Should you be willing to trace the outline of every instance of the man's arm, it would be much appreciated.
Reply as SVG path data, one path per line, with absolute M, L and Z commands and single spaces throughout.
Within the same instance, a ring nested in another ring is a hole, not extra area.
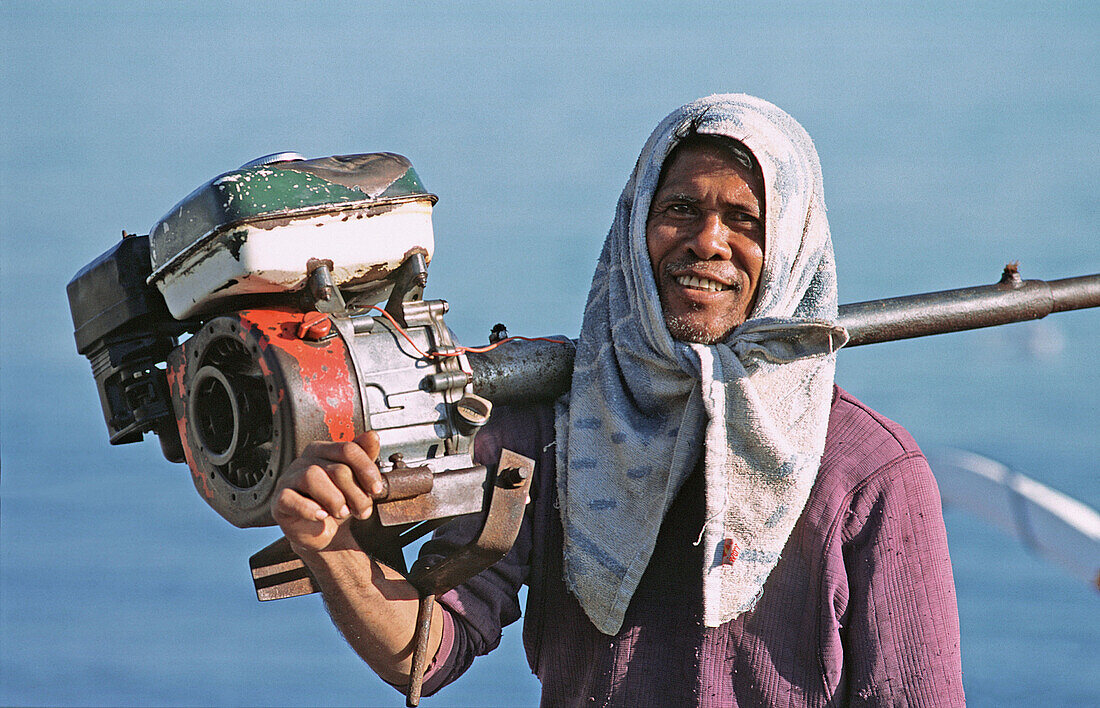
M 373 512 L 373 499 L 383 494 L 382 478 L 374 461 L 380 449 L 377 434 L 369 431 L 352 442 L 320 442 L 311 444 L 282 477 L 272 510 L 274 518 L 297 554 L 303 559 L 319 585 L 334 623 L 361 658 L 387 682 L 406 685 L 411 667 L 413 637 L 418 607 L 418 592 L 395 570 L 379 563 L 362 551 L 351 534 L 348 521 L 353 517 L 365 519 Z M 435 606 L 429 645 L 429 656 L 436 654 L 442 638 L 441 609 Z
M 925 459 L 918 453 L 910 453 L 873 476 L 853 501 L 845 535 L 844 556 L 851 600 L 841 620 L 844 627 L 844 661 L 850 705 L 964 706 L 957 606 L 938 489 Z

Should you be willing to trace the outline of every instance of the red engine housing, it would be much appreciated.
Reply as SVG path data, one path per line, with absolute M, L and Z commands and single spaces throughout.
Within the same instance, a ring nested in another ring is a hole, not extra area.
M 287 309 L 255 309 L 235 312 L 208 320 L 197 333 L 170 353 L 166 368 L 171 400 L 186 458 L 199 494 L 221 515 L 238 527 L 271 525 L 270 503 L 279 474 L 314 440 L 349 441 L 366 429 L 354 366 L 344 340 L 333 331 L 327 335 L 305 320 L 313 314 Z

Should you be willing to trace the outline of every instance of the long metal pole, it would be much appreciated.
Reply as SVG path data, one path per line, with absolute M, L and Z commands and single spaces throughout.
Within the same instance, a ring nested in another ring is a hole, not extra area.
M 838 320 L 850 333 L 849 347 L 986 327 L 1042 318 L 1051 313 L 1100 306 L 1100 274 L 1049 281 L 1020 279 L 1014 265 L 1010 263 L 998 284 L 972 287 L 841 305 Z M 554 400 L 570 387 L 575 343 L 563 337 L 564 342 L 510 342 L 487 353 L 468 355 L 474 374 L 473 383 L 474 391 L 496 403 L 525 403 Z
M 850 337 L 848 347 L 993 326 L 1041 318 L 1051 313 L 1100 306 L 1100 274 L 1051 281 L 1033 280 L 1020 280 L 1013 270 L 1007 269 L 1000 283 L 995 284 L 842 305 L 839 309 L 839 323 L 848 330 Z

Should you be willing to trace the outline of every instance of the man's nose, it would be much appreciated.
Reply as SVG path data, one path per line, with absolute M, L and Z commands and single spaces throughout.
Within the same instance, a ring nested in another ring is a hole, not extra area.
M 733 256 L 729 240 L 729 234 L 719 215 L 715 213 L 707 213 L 701 221 L 689 240 L 688 245 L 689 250 L 701 260 L 708 260 L 712 259 L 727 260 Z

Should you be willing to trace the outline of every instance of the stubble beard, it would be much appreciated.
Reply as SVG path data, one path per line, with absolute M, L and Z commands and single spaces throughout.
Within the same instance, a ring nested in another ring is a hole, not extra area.
M 689 315 L 666 316 L 665 323 L 673 340 L 689 343 L 698 343 L 706 345 L 716 344 L 724 340 L 732 330 L 732 328 L 719 331 L 715 328 L 699 321 Z
M 681 342 L 711 345 L 724 341 L 741 322 L 733 323 L 710 320 L 700 316 L 699 311 L 672 315 L 668 314 L 668 309 L 662 294 L 662 307 L 664 311 L 664 320 L 667 328 L 673 339 Z M 740 283 L 735 283 L 732 287 L 738 294 L 742 289 Z

